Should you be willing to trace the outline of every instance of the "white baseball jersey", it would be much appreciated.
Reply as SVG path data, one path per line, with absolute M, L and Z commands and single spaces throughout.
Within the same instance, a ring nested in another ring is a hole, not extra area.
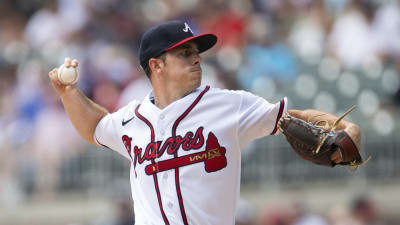
M 200 225 L 217 225 L 234 224 L 236 206 L 239 195 L 241 162 L 241 150 L 249 141 L 271 134 L 277 133 L 277 122 L 286 110 L 286 98 L 275 104 L 270 103 L 262 98 L 244 91 L 231 91 L 201 86 L 190 94 L 172 103 L 162 110 L 156 107 L 153 102 L 154 98 L 152 93 L 148 94 L 142 102 L 133 101 L 115 113 L 109 114 L 102 119 L 97 126 L 94 137 L 98 143 L 119 153 L 131 161 L 130 177 L 135 213 L 135 220 L 137 225 L 153 224 L 158 225 L 177 225 L 181 224 Z

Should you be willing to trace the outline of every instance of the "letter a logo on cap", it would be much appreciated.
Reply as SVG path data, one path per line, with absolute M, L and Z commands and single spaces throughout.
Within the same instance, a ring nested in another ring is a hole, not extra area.
M 183 28 L 183 31 L 186 32 L 190 31 L 192 34 L 193 32 L 187 23 L 185 21 L 184 25 L 185 23 L 185 28 Z

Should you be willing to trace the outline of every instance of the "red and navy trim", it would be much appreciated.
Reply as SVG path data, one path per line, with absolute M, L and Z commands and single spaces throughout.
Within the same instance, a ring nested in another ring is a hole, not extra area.
M 162 201 L 161 196 L 159 189 L 157 176 L 156 172 L 154 175 L 153 173 L 153 177 L 155 188 L 155 190 L 157 194 L 157 197 L 161 213 L 165 224 L 168 225 L 169 225 L 169 222 L 167 218 L 163 209 Z M 150 128 L 151 132 L 151 143 L 155 141 L 155 138 L 154 129 L 151 123 L 145 117 L 140 114 L 138 110 L 140 106 L 141 105 L 138 105 L 135 110 L 135 113 L 137 117 L 145 123 Z M 152 164 L 155 164 L 155 160 L 153 158 L 152 160 Z
M 185 43 L 194 39 L 196 39 L 200 37 L 211 35 L 214 35 L 212 34 L 208 33 L 206 34 L 205 34 L 194 36 L 189 37 L 171 46 L 164 50 L 166 51 L 163 52 L 166 52 L 171 50 Z
M 285 104 L 285 102 L 283 98 L 280 102 L 280 106 L 279 110 L 275 124 L 274 130 L 271 133 L 271 135 L 274 135 L 277 131 L 278 127 L 277 126 L 278 122 L 282 116 Z
M 99 141 L 95 135 L 95 138 L 98 144 L 102 145 L 101 146 L 106 148 L 112 150 L 111 148 L 99 142 Z
M 210 89 L 210 86 L 206 86 L 206 87 L 189 107 L 174 123 L 173 127 L 172 128 L 172 137 L 176 137 L 176 131 L 179 124 L 198 103 L 206 92 Z M 185 211 L 182 197 L 180 188 L 179 177 L 179 167 L 175 168 L 175 175 L 176 189 L 179 202 L 179 205 L 182 217 L 183 223 L 186 225 L 188 225 L 187 218 Z M 174 158 L 178 158 L 178 152 L 177 150 L 174 154 Z
M 135 111 L 136 117 L 137 115 L 139 119 L 140 119 L 145 123 L 147 124 L 145 125 L 148 125 L 151 131 L 151 142 L 154 142 L 155 138 L 154 129 L 152 125 L 145 117 L 140 114 L 138 110 L 139 110 L 140 104 L 136 107 Z

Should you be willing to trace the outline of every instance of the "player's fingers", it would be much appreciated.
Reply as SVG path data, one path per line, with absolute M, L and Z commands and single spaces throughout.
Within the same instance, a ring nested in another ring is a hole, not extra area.
M 56 68 L 54 69 L 49 72 L 49 76 L 53 84 L 57 85 L 61 85 L 60 81 L 58 79 L 58 69 Z
M 78 60 L 74 59 L 73 61 L 72 59 L 71 66 L 73 67 L 77 67 L 79 63 L 78 64 Z
M 52 70 L 49 72 L 49 77 L 53 80 L 57 79 L 56 74 L 57 76 L 57 71 L 58 71 L 56 68 Z
M 335 162 L 335 163 L 339 163 L 343 161 L 342 156 L 342 154 L 340 150 L 338 148 L 331 156 L 331 160 Z
M 71 66 L 71 59 L 68 57 L 66 57 L 64 61 L 64 66 L 67 67 L 67 68 Z

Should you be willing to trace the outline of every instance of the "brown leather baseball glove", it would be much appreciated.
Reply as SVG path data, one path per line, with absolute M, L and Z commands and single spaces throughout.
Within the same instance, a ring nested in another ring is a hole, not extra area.
M 337 119 L 332 127 L 318 125 L 320 123 L 311 123 L 292 116 L 286 113 L 280 120 L 278 124 L 278 127 L 282 133 L 286 136 L 287 140 L 296 153 L 302 158 L 317 164 L 332 167 L 338 165 L 331 158 L 332 154 L 339 149 L 342 155 L 342 162 L 338 164 L 353 166 L 354 170 L 358 166 L 364 163 L 360 154 L 360 152 L 356 145 L 350 137 L 345 131 L 334 131 L 338 123 L 355 108 L 353 107 L 343 115 Z

